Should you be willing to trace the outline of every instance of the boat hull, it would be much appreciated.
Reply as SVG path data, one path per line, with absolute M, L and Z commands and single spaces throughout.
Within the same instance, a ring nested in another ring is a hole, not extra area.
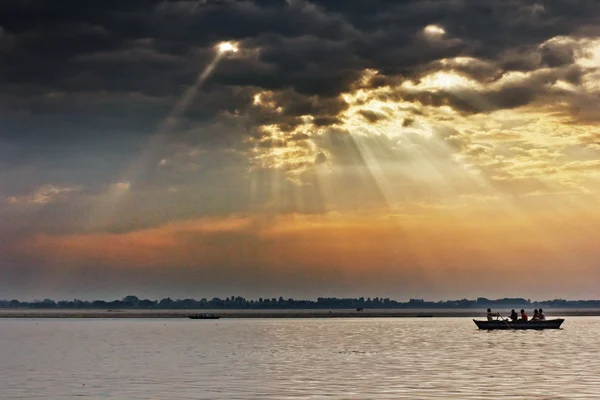
M 532 330 L 555 329 L 559 329 L 564 320 L 565 319 L 551 319 L 553 320 L 537 321 L 526 321 L 528 322 L 518 321 L 514 322 L 501 320 L 487 321 L 483 321 L 473 320 L 479 329 L 486 330 Z
M 220 319 L 220 317 L 218 316 L 194 315 L 188 315 L 188 318 L 193 319 Z

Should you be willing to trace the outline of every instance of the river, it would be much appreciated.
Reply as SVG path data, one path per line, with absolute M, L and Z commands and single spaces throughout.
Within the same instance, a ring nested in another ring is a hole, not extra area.
M 560 331 L 478 331 L 470 318 L 227 319 L 216 320 L 154 319 L 0 319 L 0 399 L 153 399 L 509 399 L 600 399 L 600 360 L 597 341 L 600 334 L 600 317 L 568 317 Z

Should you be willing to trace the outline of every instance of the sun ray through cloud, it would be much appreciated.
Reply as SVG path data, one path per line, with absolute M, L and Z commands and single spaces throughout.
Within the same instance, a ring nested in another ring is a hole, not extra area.
M 120 182 L 126 182 L 127 188 L 123 190 L 110 190 L 105 194 L 106 202 L 98 207 L 92 220 L 101 226 L 109 224 L 117 211 L 121 200 L 131 185 L 135 185 L 136 181 L 141 174 L 150 169 L 154 168 L 153 162 L 157 154 L 164 146 L 169 135 L 175 130 L 180 119 L 192 103 L 203 85 L 224 57 L 231 53 L 235 53 L 239 51 L 237 43 L 233 42 L 222 42 L 216 45 L 216 53 L 213 59 L 203 70 L 198 73 L 194 82 L 188 86 L 182 95 L 174 105 L 170 112 L 163 120 L 155 132 L 148 140 L 140 154 L 120 177 Z M 123 184 L 117 182 L 116 187 Z

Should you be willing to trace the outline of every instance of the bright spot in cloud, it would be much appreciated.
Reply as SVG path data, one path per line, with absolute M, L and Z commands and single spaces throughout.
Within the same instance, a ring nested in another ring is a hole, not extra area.
M 228 52 L 236 53 L 239 51 L 238 44 L 234 42 L 220 42 L 217 47 L 219 52 L 222 53 L 230 53 Z
M 444 35 L 446 32 L 444 28 L 438 25 L 429 25 L 424 28 L 424 32 L 427 36 L 434 37 L 438 37 Z
M 428 90 L 444 90 L 462 88 L 478 88 L 478 83 L 461 75 L 454 73 L 442 71 L 428 75 L 422 78 L 419 83 L 415 85 L 411 81 L 407 81 L 402 84 L 403 87 L 407 89 Z

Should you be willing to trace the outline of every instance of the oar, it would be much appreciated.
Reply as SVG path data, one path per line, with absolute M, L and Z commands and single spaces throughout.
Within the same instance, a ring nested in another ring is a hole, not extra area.
M 509 322 L 498 313 L 497 316 L 498 317 L 503 321 L 504 321 L 508 328 L 511 329 L 515 329 L 511 327 L 508 323 Z

